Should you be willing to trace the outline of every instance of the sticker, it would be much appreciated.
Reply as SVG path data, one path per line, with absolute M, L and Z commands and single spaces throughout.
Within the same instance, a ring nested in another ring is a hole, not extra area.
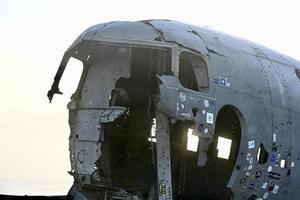
M 250 153 L 247 153 L 246 160 L 249 161 L 250 161 L 251 155 Z
M 240 184 L 241 184 L 245 183 L 246 179 L 245 178 L 241 178 L 243 179 L 240 179 Z
M 228 87 L 232 86 L 231 85 L 228 80 L 228 78 L 220 77 L 220 81 L 222 86 Z
M 249 163 L 252 164 L 253 162 L 253 157 L 251 157 Z
M 277 185 L 275 185 L 273 190 L 272 193 L 277 194 L 279 189 L 279 186 Z
M 204 101 L 204 105 L 205 107 L 209 107 L 209 101 L 205 99 Z
M 248 149 L 256 148 L 255 147 L 255 141 L 253 140 L 251 141 L 249 141 L 248 144 Z
M 191 116 L 191 114 L 189 113 L 181 113 L 182 116 L 190 118 Z
M 271 156 L 271 162 L 274 163 L 276 161 L 276 157 L 273 153 Z
M 257 171 L 255 174 L 255 178 L 259 178 L 261 175 L 261 171 Z
M 247 172 L 245 173 L 248 178 L 251 174 L 250 173 L 250 172 Z
M 293 162 L 291 162 L 291 167 L 294 167 L 295 163 Z
M 263 199 L 267 199 L 268 197 L 268 192 L 267 192 L 263 195 Z
M 269 172 L 273 171 L 272 170 L 272 166 L 269 166 L 267 170 Z
M 180 100 L 182 101 L 186 101 L 186 95 L 182 92 L 180 92 L 179 97 Z
M 264 182 L 261 188 L 264 189 L 266 189 L 268 184 L 267 182 Z
M 183 108 L 184 110 L 184 104 L 180 104 L 182 110 Z
M 205 134 L 209 133 L 208 132 L 208 128 L 205 128 L 204 131 Z
M 280 168 L 284 168 L 286 164 L 285 159 L 281 159 L 280 164 Z
M 213 124 L 213 120 L 214 116 L 213 113 L 207 113 L 207 123 L 209 124 Z
M 277 136 L 276 133 L 273 133 L 273 141 L 275 144 L 277 140 Z
M 253 168 L 253 166 L 251 164 L 248 168 L 248 170 L 252 170 Z

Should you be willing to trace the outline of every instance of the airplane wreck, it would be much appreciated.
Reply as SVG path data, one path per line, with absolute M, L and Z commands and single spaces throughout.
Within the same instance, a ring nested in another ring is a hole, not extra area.
M 188 200 L 215 199 L 260 200 L 264 199 L 281 200 L 299 199 L 300 193 L 300 160 L 300 122 L 300 62 L 259 45 L 209 29 L 166 20 L 148 20 L 135 22 L 112 22 L 97 25 L 89 28 L 81 34 L 64 54 L 48 96 L 51 102 L 54 94 L 60 94 L 59 82 L 71 56 L 83 62 L 83 71 L 77 88 L 68 104 L 70 131 L 69 145 L 71 166 L 70 174 L 74 176 L 74 184 L 69 193 L 73 199 L 103 199 Z

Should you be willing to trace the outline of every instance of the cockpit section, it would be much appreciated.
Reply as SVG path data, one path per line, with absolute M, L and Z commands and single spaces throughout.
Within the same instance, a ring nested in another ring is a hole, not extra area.
M 217 105 L 217 100 L 210 92 L 207 58 L 193 51 L 175 45 L 156 42 L 152 44 L 137 43 L 91 42 L 86 41 L 67 52 L 57 73 L 54 84 L 48 94 L 51 100 L 54 93 L 59 93 L 58 84 L 70 56 L 82 60 L 83 70 L 79 84 L 68 105 L 70 130 L 70 158 L 72 168 L 70 172 L 74 177 L 75 185 L 72 191 L 72 196 L 81 195 L 89 199 L 156 199 L 163 200 L 180 199 L 184 200 L 201 199 L 231 199 L 231 190 L 227 186 L 235 165 L 238 154 L 241 137 L 241 126 L 234 110 L 230 108 L 225 108 L 219 111 Z M 221 157 L 218 152 L 229 151 L 229 156 Z M 228 141 L 220 145 L 222 139 Z

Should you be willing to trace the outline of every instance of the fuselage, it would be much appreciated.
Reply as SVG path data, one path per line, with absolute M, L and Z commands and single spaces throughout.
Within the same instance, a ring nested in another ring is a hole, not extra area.
M 52 99 L 53 93 L 59 93 L 58 84 L 70 57 L 78 58 L 83 64 L 83 71 L 79 84 L 68 105 L 70 129 L 70 155 L 72 170 L 77 190 L 87 198 L 93 199 L 105 197 L 131 199 L 270 199 L 298 199 L 300 182 L 297 178 L 300 174 L 299 148 L 300 138 L 298 132 L 300 128 L 300 62 L 257 44 L 209 29 L 166 20 L 148 20 L 135 22 L 111 22 L 94 26 L 83 32 L 65 53 L 51 90 L 47 95 Z M 196 151 L 188 150 L 189 140 L 196 136 Z M 222 139 L 228 142 L 226 151 L 220 144 Z M 227 151 L 227 157 L 222 157 L 221 153 Z

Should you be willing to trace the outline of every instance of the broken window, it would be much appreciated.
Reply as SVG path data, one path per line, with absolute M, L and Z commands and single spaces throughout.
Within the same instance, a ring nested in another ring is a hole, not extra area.
M 61 89 L 66 95 L 64 96 L 69 97 L 75 91 L 77 87 L 82 73 L 83 67 L 83 63 L 79 60 L 72 57 L 71 57 L 69 61 L 68 62 L 68 67 L 66 68 L 64 73 L 64 77 L 61 81 L 60 86 L 61 84 Z
M 217 145 L 217 152 L 218 150 L 217 157 L 220 158 L 225 159 L 229 159 L 231 148 L 232 141 L 233 140 L 222 137 L 219 136 L 218 138 Z
M 200 56 L 187 52 L 183 52 L 180 54 L 179 65 L 179 80 L 182 86 L 191 90 L 205 92 L 208 88 L 208 79 L 207 66 L 205 62 Z

